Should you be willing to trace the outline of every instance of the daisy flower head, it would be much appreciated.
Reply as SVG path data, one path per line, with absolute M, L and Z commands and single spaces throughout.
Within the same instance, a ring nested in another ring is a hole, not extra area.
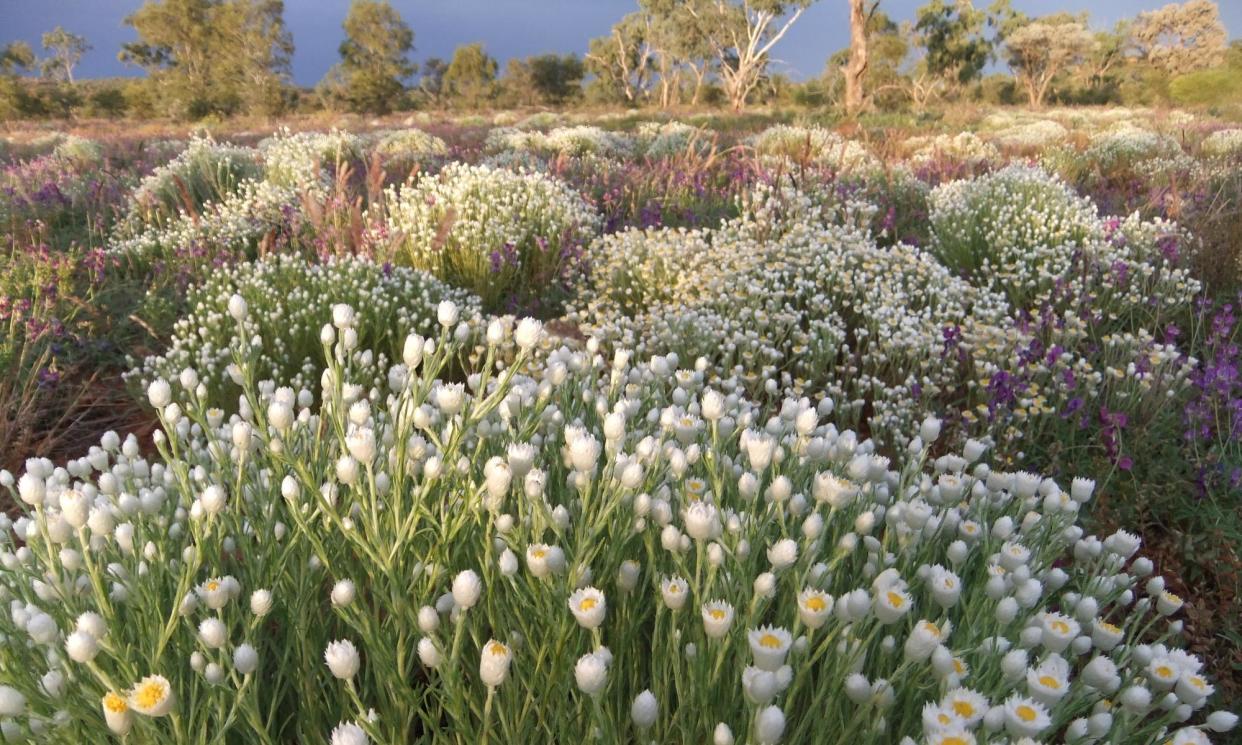
M 606 610 L 606 600 L 604 594 L 595 587 L 587 587 L 575 591 L 568 600 L 569 607 L 580 626 L 587 629 L 594 629 L 599 627 L 605 618 Z
M 1185 601 L 1179 596 L 1166 590 L 1160 593 L 1156 601 L 1157 612 L 1165 616 L 1173 615 L 1183 607 Z
M 797 600 L 799 618 L 804 625 L 811 629 L 821 628 L 827 621 L 833 610 L 834 601 L 832 596 L 817 589 L 807 588 L 800 593 Z
M 1101 651 L 1108 652 L 1117 647 L 1124 640 L 1124 633 L 1123 629 L 1101 618 L 1095 618 L 1092 624 L 1092 644 Z
M 224 607 L 232 597 L 226 577 L 209 578 L 198 586 L 195 591 L 199 598 L 209 609 L 218 610 Z
M 334 676 L 339 679 L 344 680 L 352 679 L 358 672 L 360 665 L 360 659 L 358 651 L 352 642 L 348 640 L 339 640 L 328 643 L 324 654 L 325 662 Z
M 733 605 L 721 600 L 706 602 L 701 608 L 705 634 L 710 638 L 718 639 L 726 636 L 731 626 L 734 615 Z
M 1155 688 L 1162 690 L 1167 690 L 1173 687 L 1181 677 L 1182 669 L 1168 656 L 1163 655 L 1152 658 L 1146 669 L 1147 677 Z
M 782 628 L 770 626 L 764 626 L 748 631 L 748 641 L 756 666 L 763 670 L 774 671 L 778 669 L 784 664 L 785 658 L 792 644 L 792 638 L 789 632 Z
M 1063 658 L 1056 654 L 1052 654 L 1038 666 L 1027 671 L 1026 680 L 1029 695 L 1049 708 L 1053 707 L 1069 693 L 1069 665 Z
M 133 713 L 126 698 L 113 691 L 108 691 L 100 701 L 106 724 L 112 733 L 123 736 L 129 733 L 133 725 Z
M 950 710 L 969 727 L 972 727 L 981 721 L 990 707 L 987 697 L 980 693 L 971 689 L 959 687 L 948 692 L 941 701 L 941 706 L 947 710 Z
M 1213 694 L 1215 689 L 1205 678 L 1196 672 L 1185 670 L 1175 686 L 1175 693 L 1179 700 L 1193 707 L 1197 707 Z
M 533 576 L 540 578 L 546 577 L 552 572 L 551 553 L 552 555 L 551 547 L 546 544 L 532 544 L 527 548 L 526 555 L 526 561 L 527 567 Z
M 892 624 L 899 620 L 909 613 L 913 606 L 913 599 L 905 590 L 895 585 L 880 590 L 875 597 L 874 612 L 878 620 L 883 624 Z
M 332 730 L 330 738 L 330 745 L 367 745 L 370 741 L 364 729 L 354 722 L 342 722 Z
M 671 610 L 679 610 L 684 607 L 688 597 L 689 591 L 689 587 L 687 581 L 680 577 L 664 578 L 661 584 L 661 593 L 664 604 Z
M 1004 704 L 1004 721 L 1006 730 L 1014 737 L 1034 737 L 1051 725 L 1051 719 L 1047 710 L 1044 705 L 1033 699 L 1015 694 L 1006 700 Z
M 935 602 L 942 607 L 947 609 L 953 607 L 957 603 L 962 591 L 961 579 L 953 572 L 940 565 L 933 565 L 929 574 L 928 580 Z
M 590 696 L 597 696 L 604 688 L 607 678 L 607 661 L 605 656 L 593 652 L 582 656 L 577 662 L 574 669 L 575 682 L 580 690 Z
M 941 730 L 935 731 L 929 734 L 926 739 L 927 745 L 975 745 L 977 741 L 973 734 L 966 728 L 959 724 L 949 726 Z
M 920 620 L 913 628 L 904 645 L 904 651 L 907 659 L 919 661 L 926 661 L 938 647 L 942 644 L 945 633 L 938 624 L 925 620 Z
M 934 702 L 927 702 L 923 707 L 921 713 L 923 728 L 926 733 L 933 733 L 947 731 L 951 728 L 961 727 L 961 720 L 952 709 L 946 707 L 942 704 Z
M 496 687 L 504 683 L 508 676 L 512 658 L 512 651 L 509 646 L 492 638 L 483 647 L 480 659 L 480 678 L 484 684 L 490 687 Z
M 161 675 L 150 675 L 139 681 L 130 692 L 127 703 L 132 710 L 141 715 L 153 717 L 162 717 L 171 712 L 175 703 L 175 697 L 168 680 Z
M 1040 614 L 1041 644 L 1051 652 L 1059 653 L 1068 648 L 1081 631 L 1080 625 L 1072 618 L 1061 613 L 1053 612 L 1045 612 Z

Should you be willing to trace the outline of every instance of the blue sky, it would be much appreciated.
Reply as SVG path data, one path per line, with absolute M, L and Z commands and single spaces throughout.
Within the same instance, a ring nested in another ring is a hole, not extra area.
M 635 7 L 635 0 L 392 0 L 415 32 L 416 61 L 431 56 L 449 58 L 457 44 L 481 41 L 502 63 L 510 57 L 549 52 L 584 52 L 589 38 L 606 33 L 614 21 Z M 77 76 L 88 78 L 136 73 L 115 59 L 121 44 L 135 38 L 121 20 L 141 4 L 141 0 L 0 0 L 0 43 L 23 38 L 37 47 L 42 33 L 58 25 L 88 37 L 95 48 L 84 59 Z M 314 85 L 336 60 L 342 22 L 349 0 L 286 0 L 285 18 L 297 46 L 292 66 L 296 83 Z M 848 43 L 848 14 L 844 0 L 822 0 L 810 8 L 776 48 L 777 68 L 799 79 L 819 74 L 828 56 Z M 1137 12 L 1163 5 L 1168 0 L 1015 0 L 1015 6 L 1032 16 L 1062 10 L 1089 11 L 1093 25 L 1105 27 Z M 1233 39 L 1242 34 L 1242 0 L 1219 0 L 1223 19 Z M 926 0 L 884 0 L 881 8 L 897 19 L 909 19 Z

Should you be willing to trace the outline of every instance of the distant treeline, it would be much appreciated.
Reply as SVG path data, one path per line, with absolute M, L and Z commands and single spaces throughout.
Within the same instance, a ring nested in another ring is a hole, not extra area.
M 509 60 L 503 69 L 479 42 L 458 46 L 451 59 L 413 59 L 415 33 L 385 0 L 353 0 L 345 19 L 339 61 L 313 89 L 293 86 L 289 69 L 295 43 L 285 24 L 282 0 L 149 0 L 125 20 L 139 39 L 122 47 L 118 58 L 145 71 L 144 77 L 77 81 L 73 74 L 90 41 L 59 27 L 42 36 L 42 54 L 23 41 L 0 48 L 0 118 L 115 117 L 196 119 L 240 115 L 276 115 L 326 109 L 383 114 L 394 110 L 507 108 L 530 105 L 639 107 L 785 105 L 858 110 L 919 110 L 942 103 L 1117 104 L 1242 105 L 1242 41 L 1230 44 L 1215 1 L 1190 0 L 1139 14 L 1108 29 L 1091 28 L 1087 13 L 1028 16 L 1014 10 L 1009 0 L 997 0 L 985 9 L 949 0 L 931 0 L 901 23 L 884 13 L 882 0 L 636 0 L 636 9 L 618 20 L 608 35 L 590 40 L 587 54 L 547 54 Z M 773 48 L 811 4 L 818 1 L 847 3 L 851 13 L 851 44 L 846 50 L 825 50 L 827 61 L 822 75 L 799 83 L 770 69 Z M 989 74 L 1001 62 L 1009 71 Z

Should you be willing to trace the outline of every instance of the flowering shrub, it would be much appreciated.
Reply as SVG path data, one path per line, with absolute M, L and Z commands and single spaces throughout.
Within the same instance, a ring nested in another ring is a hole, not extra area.
M 890 442 L 908 436 L 910 424 L 923 418 L 926 402 L 955 387 L 955 370 L 940 359 L 944 328 L 964 327 L 972 339 L 984 336 L 1004 317 L 1005 301 L 954 277 L 929 254 L 909 246 L 880 249 L 862 232 L 844 228 L 825 228 L 798 221 L 783 224 L 779 233 L 760 223 L 742 221 L 718 231 L 628 231 L 608 236 L 592 245 L 587 256 L 594 270 L 569 318 L 607 344 L 632 349 L 641 356 L 675 354 L 684 362 L 703 357 L 714 371 L 753 392 L 787 390 L 800 395 L 822 389 L 835 400 L 843 418 Z
M 344 303 L 358 310 L 349 323 L 359 348 L 374 351 L 374 356 L 358 361 L 370 374 L 369 385 L 383 383 L 388 361 L 396 358 L 407 333 L 427 333 L 435 328 L 435 309 L 441 301 L 454 301 L 469 320 L 479 314 L 479 303 L 466 292 L 448 287 L 422 272 L 401 267 L 380 266 L 362 258 L 329 259 L 323 263 L 309 263 L 296 255 L 277 255 L 257 261 L 236 263 L 212 272 L 203 283 L 190 288 L 188 296 L 189 313 L 175 323 L 168 348 L 163 354 L 146 358 L 125 377 L 144 390 L 155 378 L 178 379 L 183 370 L 193 370 L 193 376 L 179 378 L 191 390 L 203 385 L 201 397 L 210 407 L 230 406 L 240 391 L 229 345 L 237 331 L 234 315 L 246 308 L 246 338 L 263 339 L 263 345 L 255 347 L 249 364 L 259 380 L 271 380 L 313 390 L 322 370 L 321 320 L 332 315 L 334 307 Z
M 1038 120 L 1029 122 L 1013 124 L 1000 129 L 991 134 L 992 139 L 1001 147 L 1018 150 L 1025 150 L 1042 148 L 1062 142 L 1068 137 L 1069 131 L 1059 123 L 1049 120 Z
M 714 143 L 712 135 L 691 125 L 676 121 L 666 122 L 646 122 L 638 126 L 636 133 L 636 147 L 646 158 L 657 159 L 680 156 L 691 150 L 702 153 L 710 149 Z
M 385 231 L 376 237 L 397 259 L 424 270 L 449 283 L 476 292 L 488 309 L 554 302 L 556 291 L 575 273 L 582 245 L 599 229 L 599 215 L 571 188 L 548 176 L 453 163 L 437 174 L 387 192 Z
M 262 240 L 285 225 L 300 203 L 300 194 L 292 188 L 278 186 L 268 181 L 247 181 L 240 183 L 235 191 L 225 196 L 222 201 L 206 204 L 200 214 L 183 214 L 166 225 L 153 225 L 133 237 L 116 239 L 108 249 L 111 254 L 129 259 L 141 265 L 149 265 L 153 262 L 172 264 L 187 262 L 196 265 L 216 263 L 220 260 L 253 255 Z
M 969 132 L 963 132 L 952 136 L 944 134 L 933 137 L 916 137 L 906 141 L 905 146 L 910 152 L 909 159 L 916 164 L 941 159 L 945 159 L 970 166 L 975 166 L 997 162 L 1001 160 L 1000 152 L 994 145 Z
M 104 160 L 103 150 L 99 142 L 71 135 L 64 138 L 56 145 L 52 152 L 53 157 L 72 163 L 78 167 L 97 166 L 102 164 Z
M 937 186 L 929 195 L 933 250 L 949 267 L 989 286 L 1006 292 L 1019 304 L 1048 288 L 1067 270 L 1074 255 L 1101 232 L 1095 208 L 1090 200 L 1077 196 L 1068 186 L 1035 166 L 1011 165 L 997 172 Z
M 1235 156 L 1242 152 L 1242 129 L 1236 128 L 1217 130 L 1206 137 L 1201 144 L 1201 148 L 1204 153 L 1209 155 L 1226 157 Z
M 234 347 L 247 405 L 227 420 L 158 379 L 147 390 L 162 422 L 156 460 L 143 457 L 136 441 L 109 434 L 85 456 L 60 468 L 33 458 L 21 478 L 0 477 L 24 511 L 6 527 L 1 583 L 8 597 L 0 700 L 5 738 L 61 743 L 103 740 L 105 731 L 149 741 L 335 742 L 567 742 L 595 736 L 675 742 L 968 742 L 1063 736 L 1070 742 L 1207 742 L 1207 731 L 1229 731 L 1237 717 L 1209 710 L 1213 686 L 1197 657 L 1177 647 L 1184 601 L 1168 590 L 1129 532 L 1093 536 L 1077 523 L 1095 484 L 989 468 L 979 441 L 932 458 L 940 422 L 928 417 L 894 458 L 879 454 L 872 442 L 826 421 L 832 401 L 752 402 L 735 382 L 658 356 L 643 364 L 557 349 L 540 368 L 527 363 L 541 333 L 536 322 L 488 327 L 489 354 L 465 387 L 436 377 L 459 352 L 450 312 L 436 340 L 410 336 L 384 390 L 354 386 L 350 334 L 356 313 L 341 310 L 324 336 L 328 365 L 317 411 L 303 391 L 255 385 L 248 343 Z M 520 353 L 514 365 L 496 373 L 491 357 L 510 334 Z
M 880 168 L 880 161 L 861 144 L 844 138 L 834 132 L 817 126 L 807 127 L 775 125 L 749 138 L 748 144 L 761 159 L 796 164 L 814 164 L 828 166 L 839 172 L 869 171 Z
M 498 128 L 489 132 L 484 145 L 489 152 L 496 153 L 508 150 L 533 152 L 548 156 L 556 155 L 577 156 L 621 157 L 631 154 L 634 145 L 624 135 L 604 130 L 593 126 L 581 125 L 577 126 L 555 128 L 545 133 L 541 132 L 514 128 Z
M 928 185 L 906 167 L 900 165 L 869 173 L 866 177 L 820 169 L 760 171 L 753 186 L 738 196 L 739 213 L 753 223 L 751 230 L 757 234 L 783 231 L 789 226 L 805 223 L 822 226 L 837 225 L 853 226 L 870 232 L 876 241 L 884 245 L 902 242 L 917 245 L 925 244 Z
M 259 178 L 262 174 L 257 150 L 216 143 L 213 139 L 196 137 L 178 155 L 154 170 L 131 192 L 129 211 L 120 228 L 130 235 L 152 224 L 165 224 L 177 218 L 182 212 L 197 213 L 207 204 L 221 202 L 236 191 L 242 182 Z
M 1087 160 L 1103 171 L 1110 171 L 1128 166 L 1132 167 L 1140 162 L 1162 158 L 1169 159 L 1183 154 L 1180 145 L 1172 138 L 1166 135 L 1134 127 L 1123 127 L 1094 136 L 1084 153 Z
M 391 168 L 406 169 L 425 165 L 437 159 L 448 155 L 448 147 L 442 139 L 424 131 L 412 128 L 379 132 L 372 136 L 375 141 L 373 152 L 377 153 L 383 158 L 385 165 Z
M 361 161 L 365 149 L 363 140 L 356 135 L 338 130 L 329 133 L 313 132 L 291 133 L 288 129 L 284 129 L 259 143 L 259 148 L 263 155 L 267 181 L 278 186 L 298 190 L 317 189 L 328 180 L 329 171 L 337 170 L 344 165 Z

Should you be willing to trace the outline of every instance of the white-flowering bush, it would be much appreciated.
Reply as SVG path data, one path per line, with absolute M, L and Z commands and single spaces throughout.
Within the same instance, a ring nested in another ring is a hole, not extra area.
M 493 154 L 515 151 L 520 152 L 534 151 L 538 149 L 543 137 L 541 132 L 521 129 L 514 127 L 497 127 L 488 132 L 484 142 L 484 149 Z
M 943 134 L 932 137 L 915 137 L 906 141 L 905 146 L 910 152 L 909 159 L 916 164 L 943 159 L 956 163 L 962 163 L 973 166 L 1001 161 L 1000 151 L 993 145 L 970 132 L 962 132 L 956 135 Z
M 215 407 L 235 401 L 238 391 L 230 345 L 238 329 L 232 314 L 239 306 L 247 309 L 245 329 L 252 346 L 250 363 L 259 380 L 274 380 L 300 388 L 316 388 L 323 365 L 321 339 L 322 321 L 343 303 L 356 309 L 351 325 L 355 347 L 369 351 L 358 359 L 359 373 L 370 371 L 369 385 L 384 381 L 389 362 L 398 357 L 406 334 L 434 332 L 438 305 L 446 300 L 456 304 L 463 321 L 473 321 L 480 315 L 479 301 L 467 292 L 447 286 L 423 272 L 403 267 L 384 267 L 362 257 L 330 258 L 323 263 L 309 262 L 298 256 L 288 254 L 229 265 L 211 273 L 202 284 L 191 287 L 187 296 L 188 314 L 175 323 L 168 347 L 162 354 L 147 357 L 124 377 L 144 390 L 156 378 L 175 380 L 185 368 L 195 370 L 192 389 L 202 384 L 205 400 Z
M 820 174 L 814 173 L 805 178 L 795 172 L 779 174 L 774 180 L 757 182 L 751 189 L 739 195 L 738 213 L 748 222 L 747 231 L 757 238 L 773 237 L 799 225 L 848 226 L 864 232 L 868 230 L 879 209 L 854 183 L 841 183 L 823 179 Z
M 658 159 L 681 156 L 689 152 L 702 153 L 707 152 L 713 145 L 713 134 L 678 121 L 646 122 L 639 125 L 635 134 L 636 146 L 638 151 L 647 158 Z
M 142 180 L 130 195 L 128 212 L 119 227 L 121 233 L 131 235 L 154 223 L 164 223 L 189 210 L 199 211 L 208 203 L 221 202 L 238 189 L 242 182 L 262 178 L 262 166 L 256 149 L 214 142 L 211 138 L 195 137 L 182 151 Z
M 453 163 L 435 175 L 387 192 L 386 234 L 379 239 L 388 240 L 396 258 L 452 284 L 474 291 L 490 310 L 512 303 L 522 305 L 551 299 L 577 269 L 579 248 L 599 230 L 599 214 L 569 186 L 544 175 Z
M 71 135 L 63 138 L 56 145 L 52 153 L 54 157 L 73 163 L 76 167 L 98 166 L 103 164 L 104 159 L 102 146 L 97 141 Z
M 374 133 L 371 138 L 375 141 L 373 151 L 381 156 L 386 166 L 400 168 L 410 168 L 416 166 L 424 166 L 433 161 L 448 155 L 448 145 L 440 138 L 421 130 L 412 128 Z
M 964 326 L 973 340 L 1000 322 L 1007 307 L 1002 299 L 954 277 L 928 253 L 904 245 L 882 250 L 860 230 L 780 218 L 779 229 L 746 221 L 714 231 L 628 231 L 604 237 L 590 247 L 591 279 L 569 317 L 583 330 L 612 346 L 634 349 L 640 356 L 675 353 L 684 362 L 703 356 L 713 370 L 756 392 L 770 382 L 795 393 L 823 390 L 834 398 L 843 411 L 886 440 L 900 440 L 924 413 L 919 395 L 932 398 L 952 387 L 955 371 L 942 360 L 943 332 L 947 327 Z
M 1103 232 L 1093 202 L 1078 195 L 1066 184 L 1037 167 L 1015 164 L 993 173 L 943 184 L 931 192 L 929 217 L 933 236 L 933 250 L 953 271 L 969 275 L 975 283 L 1003 291 L 1020 304 L 1051 286 L 1069 267 L 1076 253 Z
M 287 223 L 289 216 L 300 207 L 302 193 L 292 188 L 278 186 L 269 182 L 247 180 L 240 183 L 235 191 L 225 196 L 222 202 L 205 204 L 200 212 L 192 215 L 183 212 L 163 225 L 152 225 L 136 235 L 115 240 L 108 249 L 110 253 L 143 262 L 180 256 L 203 259 L 234 253 L 252 254 L 263 238 Z
M 1200 145 L 1203 153 L 1212 156 L 1235 156 L 1242 153 L 1242 128 L 1231 128 L 1216 131 L 1207 136 Z
M 622 157 L 632 154 L 634 144 L 622 134 L 607 131 L 595 126 L 580 125 L 553 129 L 545 133 L 515 128 L 498 128 L 489 132 L 484 144 L 485 149 L 494 154 L 510 150 L 535 152 L 546 156 L 557 155 L 576 157 L 594 156 L 607 158 Z
M 550 163 L 548 157 L 531 150 L 502 150 L 502 151 L 490 154 L 480 160 L 479 165 L 492 168 L 519 172 L 548 173 Z
M 554 153 L 572 156 L 594 155 L 604 157 L 623 157 L 632 153 L 634 145 L 624 134 L 607 131 L 595 126 L 579 125 L 579 126 L 556 128 L 547 132 L 543 139 L 542 147 Z
M 1063 142 L 1069 136 L 1069 131 L 1059 123 L 1049 120 L 1037 120 L 1035 121 L 1012 124 L 991 133 L 991 137 L 1000 147 L 1026 150 L 1043 148 Z
M 461 350 L 446 323 L 436 339 L 409 338 L 384 390 L 356 387 L 347 340 L 354 316 L 342 309 L 335 317 L 321 394 L 255 385 L 244 342 L 237 349 L 248 405 L 226 419 L 159 379 L 147 391 L 161 418 L 157 458 L 113 434 L 64 468 L 33 458 L 21 478 L 0 477 L 22 512 L 4 525 L 0 666 L 0 722 L 5 740 L 68 744 L 127 737 L 129 742 L 428 742 L 625 742 L 868 743 L 1167 742 L 1197 744 L 1237 724 L 1233 714 L 1209 711 L 1213 688 L 1198 657 L 1179 648 L 1183 600 L 1168 590 L 1130 532 L 1090 535 L 1078 521 L 1095 494 L 1090 478 L 1056 480 L 987 466 L 985 442 L 936 450 L 941 424 L 931 417 L 914 426 L 907 449 L 886 455 L 858 433 L 832 424 L 830 399 L 757 402 L 717 370 L 682 368 L 675 359 L 552 352 L 540 369 L 526 363 L 541 334 L 537 323 L 488 329 L 490 345 L 512 340 L 523 352 L 513 366 L 497 373 L 490 353 L 464 385 L 437 378 Z
M 564 115 L 555 111 L 542 111 L 530 115 L 516 122 L 516 127 L 520 129 L 532 129 L 545 130 L 559 126 L 565 123 L 566 119 Z
M 276 185 L 301 191 L 319 189 L 327 179 L 329 168 L 335 169 L 346 164 L 355 164 L 362 160 L 365 152 L 365 144 L 362 138 L 351 133 L 335 130 L 328 133 L 316 132 L 304 132 L 292 133 L 286 128 L 259 143 L 259 148 L 263 155 L 267 180 Z
M 1096 135 L 1083 153 L 1087 160 L 1098 168 L 1106 172 L 1119 167 L 1132 166 L 1141 162 L 1156 159 L 1172 159 L 1184 154 L 1178 142 L 1170 136 L 1147 130 L 1130 126 L 1122 127 Z
M 842 137 L 836 133 L 818 126 L 806 127 L 786 125 L 775 125 L 749 138 L 747 143 L 761 159 L 786 164 L 808 163 L 830 167 L 837 172 L 864 172 L 881 168 L 881 162 L 862 144 Z

